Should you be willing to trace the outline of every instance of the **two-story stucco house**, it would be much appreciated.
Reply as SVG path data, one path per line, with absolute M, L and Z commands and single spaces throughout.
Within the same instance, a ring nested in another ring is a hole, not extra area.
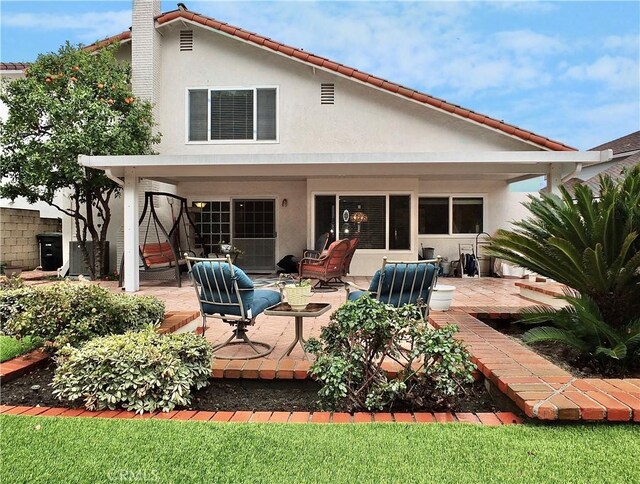
M 569 146 L 425 94 L 184 9 L 160 13 L 158 0 L 134 0 L 132 28 L 105 41 L 120 41 L 120 56 L 132 63 L 134 94 L 152 100 L 162 137 L 155 156 L 106 157 L 80 156 L 81 164 L 105 170 L 123 186 L 122 219 L 114 218 L 112 241 L 123 247 L 126 291 L 138 289 L 139 201 L 142 183 L 173 192 L 206 207 L 207 219 L 200 217 L 202 236 L 212 244 L 226 239 L 245 250 L 246 270 L 273 270 L 280 256 L 302 253 L 323 232 L 338 238 L 359 235 L 360 245 L 351 267 L 354 275 L 370 275 L 380 266 L 382 257 L 409 260 L 417 259 L 421 245 L 433 247 L 443 256 L 457 256 L 458 242 L 472 242 L 478 232 L 492 233 L 525 214 L 520 204 L 525 195 L 508 190 L 510 182 L 547 175 L 549 191 L 574 175 L 581 166 L 606 160 L 609 152 L 579 152 Z M 367 215 L 357 224 L 348 214 L 357 211 Z

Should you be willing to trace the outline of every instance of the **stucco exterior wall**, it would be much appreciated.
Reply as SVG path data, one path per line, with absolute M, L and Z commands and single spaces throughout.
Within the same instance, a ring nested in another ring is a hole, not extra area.
M 400 97 L 312 67 L 275 53 L 190 25 L 180 27 L 176 25 L 163 29 L 161 59 L 160 116 L 159 121 L 163 137 L 158 151 L 162 154 L 244 153 L 282 153 L 462 151 L 519 150 L 538 150 L 533 146 L 504 134 Z M 186 95 L 188 87 L 249 87 L 254 86 L 278 86 L 279 142 L 186 143 Z M 191 28 L 194 33 L 194 46 L 191 52 L 179 52 L 179 30 Z M 335 83 L 335 105 L 320 105 L 320 83 Z

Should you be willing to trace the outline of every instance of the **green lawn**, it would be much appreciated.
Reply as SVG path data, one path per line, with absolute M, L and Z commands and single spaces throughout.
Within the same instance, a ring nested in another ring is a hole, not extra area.
M 312 424 L 226 424 L 170 421 L 0 416 L 2 455 L 0 467 L 3 482 L 288 482 L 563 482 L 640 482 L 640 426 L 524 426 L 488 427 L 457 424 L 404 425 L 400 424 L 330 425 Z
M 10 336 L 0 335 L 0 362 L 3 362 L 22 354 L 26 353 L 42 345 L 42 340 L 39 338 L 24 337 L 19 340 Z

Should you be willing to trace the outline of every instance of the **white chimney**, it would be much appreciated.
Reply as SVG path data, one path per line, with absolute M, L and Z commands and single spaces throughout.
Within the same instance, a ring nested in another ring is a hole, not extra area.
M 132 88 L 135 96 L 151 101 L 154 105 L 154 112 L 156 120 L 158 119 L 156 108 L 160 89 L 160 60 L 161 38 L 155 27 L 155 19 L 160 13 L 160 0 L 133 0 L 132 31 Z

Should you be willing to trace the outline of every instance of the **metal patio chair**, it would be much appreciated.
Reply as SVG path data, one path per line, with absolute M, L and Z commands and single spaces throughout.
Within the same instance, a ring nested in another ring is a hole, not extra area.
M 250 347 L 256 354 L 248 356 L 216 356 L 223 359 L 252 359 L 266 356 L 272 352 L 273 346 L 262 342 L 251 340 L 247 334 L 247 327 L 253 325 L 257 316 L 261 314 L 265 309 L 282 301 L 282 293 L 266 289 L 255 289 L 252 280 L 240 269 L 232 264 L 228 254 L 226 258 L 204 258 L 186 257 L 190 277 L 193 282 L 200 305 L 204 337 L 207 317 L 219 319 L 233 326 L 233 332 L 225 342 L 214 346 L 214 353 L 227 346 L 244 344 Z
M 349 282 L 345 283 L 346 301 L 354 301 L 366 294 L 382 302 L 398 307 L 408 304 L 415 304 L 419 302 L 424 305 L 424 318 L 428 316 L 430 298 L 437 281 L 437 276 L 441 260 L 440 256 L 434 259 L 408 262 L 397 261 L 388 261 L 385 256 L 381 269 L 377 271 L 372 279 L 368 291 Z

